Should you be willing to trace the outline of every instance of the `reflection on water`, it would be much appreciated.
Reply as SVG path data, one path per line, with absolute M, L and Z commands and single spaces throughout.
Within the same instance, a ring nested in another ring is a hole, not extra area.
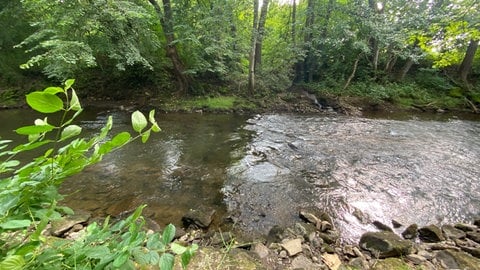
M 257 133 L 249 145 L 247 155 L 229 170 L 229 177 L 225 189 L 229 210 L 235 213 L 239 227 L 247 232 L 265 234 L 275 224 L 290 225 L 295 222 L 299 207 L 314 206 L 325 210 L 333 216 L 346 241 L 358 239 L 362 232 L 372 228 L 370 223 L 377 220 L 390 225 L 392 218 L 407 225 L 414 222 L 423 225 L 433 223 L 467 221 L 480 212 L 480 185 L 478 181 L 480 153 L 480 122 L 454 120 L 444 121 L 420 120 L 391 120 L 339 117 L 313 117 L 293 115 L 265 115 L 249 121 L 248 129 Z
M 275 225 L 291 226 L 298 218 L 298 208 L 313 206 L 325 210 L 331 214 L 346 241 L 356 240 L 364 231 L 374 229 L 370 224 L 375 220 L 388 224 L 394 219 L 406 225 L 414 222 L 421 225 L 433 223 L 467 221 L 480 212 L 480 168 L 478 164 L 480 157 L 480 122 L 454 119 L 415 118 L 391 119 L 338 117 L 315 115 L 264 115 L 251 118 L 235 115 L 161 114 L 156 117 L 163 132 L 153 135 L 147 144 L 135 142 L 105 157 L 103 161 L 66 181 L 60 190 L 67 195 L 65 203 L 73 208 L 90 210 L 97 215 L 117 215 L 145 203 L 149 205 L 144 213 L 162 225 L 172 222 L 178 225 L 183 214 L 191 208 L 206 206 L 216 209 L 220 218 L 226 213 L 234 219 L 236 228 L 250 235 L 265 234 Z M 123 112 L 106 112 L 87 111 L 80 120 L 86 136 L 98 131 L 106 121 L 107 115 L 114 114 L 114 133 L 129 128 L 129 115 Z M 30 124 L 33 119 L 29 110 L 0 111 L 1 137 L 12 138 L 11 131 L 20 125 Z

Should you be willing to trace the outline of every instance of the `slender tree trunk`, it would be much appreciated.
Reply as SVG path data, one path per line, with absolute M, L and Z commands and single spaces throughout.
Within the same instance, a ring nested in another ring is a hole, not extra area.
M 359 61 L 361 57 L 361 52 L 357 57 L 354 63 L 354 65 L 352 71 L 352 72 L 346 82 L 343 88 L 343 90 L 346 90 L 349 85 L 354 77 L 358 66 Z
M 402 81 L 405 77 L 408 72 L 414 63 L 413 58 L 409 57 L 406 62 L 398 73 L 397 76 L 396 80 L 398 81 Z
M 166 41 L 166 56 L 171 60 L 173 67 L 173 72 L 175 77 L 177 81 L 177 85 L 178 89 L 181 93 L 186 94 L 189 87 L 189 80 L 185 73 L 185 67 L 179 56 L 177 48 L 174 43 L 175 39 L 173 17 L 170 0 L 162 0 L 163 6 L 163 12 L 160 6 L 156 0 L 149 0 L 150 3 L 154 8 L 158 16 L 163 29 Z
M 249 59 L 249 63 L 248 84 L 248 89 L 251 95 L 252 94 L 253 94 L 255 90 L 255 59 L 257 32 L 258 18 L 258 14 L 259 0 L 254 0 L 254 7 L 252 33 L 251 45 Z
M 296 0 L 292 0 L 292 4 L 291 25 L 291 30 L 292 44 L 295 48 L 296 44 L 296 9 L 297 5 L 296 4 Z
M 269 1 L 271 0 L 263 0 L 263 4 L 261 8 L 261 11 L 258 23 L 258 28 L 256 41 L 255 50 L 255 63 L 254 72 L 256 73 L 261 69 L 262 57 L 262 49 L 264 33 L 265 25 L 267 16 Z
M 460 66 L 458 71 L 460 77 L 462 81 L 465 85 L 468 85 L 468 81 L 467 78 L 470 71 L 472 67 L 474 58 L 479 44 L 479 40 L 471 39 L 468 46 L 466 53 Z
M 315 22 L 315 0 L 308 0 L 307 5 L 307 11 L 305 27 L 306 34 L 304 40 L 308 47 L 306 57 L 304 63 L 304 67 L 303 71 L 307 74 L 304 74 L 304 79 L 307 83 L 313 81 L 314 61 L 313 47 L 311 43 L 313 39 L 313 26 Z

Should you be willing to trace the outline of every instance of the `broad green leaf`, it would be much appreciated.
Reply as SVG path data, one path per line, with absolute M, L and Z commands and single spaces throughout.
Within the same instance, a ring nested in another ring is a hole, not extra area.
M 150 132 L 151 134 L 150 130 L 147 130 L 147 131 L 141 134 L 141 139 L 142 143 L 146 143 L 148 140 L 150 136 Z
M 67 90 L 74 84 L 75 80 L 76 79 L 68 79 L 65 81 L 65 85 L 64 89 Z
M 113 266 L 114 268 L 118 268 L 125 264 L 130 256 L 131 255 L 127 252 L 129 251 L 124 251 L 118 257 L 117 256 L 113 262 Z
M 146 245 L 147 248 L 151 250 L 158 250 L 163 251 L 165 248 L 165 246 L 161 240 L 160 242 L 160 235 L 159 233 L 156 233 L 149 235 L 148 238 Z
M 133 112 L 131 116 L 132 126 L 135 131 L 140 133 L 147 125 L 147 120 L 144 115 L 144 114 L 137 110 L 138 111 Z
M 166 245 L 171 242 L 174 238 L 175 234 L 175 230 L 176 230 L 174 225 L 172 224 L 170 224 L 165 227 L 165 228 L 162 235 L 162 242 Z
M 121 146 L 125 144 L 130 140 L 131 136 L 128 132 L 122 132 L 116 135 L 116 136 L 112 138 L 111 142 L 113 147 L 116 147 Z
M 10 160 L 8 161 L 2 162 L 1 165 L 6 168 L 18 166 L 21 163 L 17 160 Z
M 16 133 L 22 135 L 31 135 L 38 134 L 51 131 L 51 129 L 52 131 L 55 127 L 51 125 L 46 124 L 48 125 L 40 125 L 26 126 L 19 128 L 15 130 Z
M 9 220 L 5 222 L 0 224 L 0 227 L 4 229 L 16 229 L 29 227 L 31 224 L 31 220 L 23 219 L 21 220 Z
M 18 152 L 31 150 L 39 147 L 43 145 L 47 144 L 54 141 L 50 140 L 43 140 L 45 141 L 33 142 L 35 143 L 30 143 L 19 145 L 13 149 L 14 152 Z
M 57 95 L 37 91 L 31 93 L 26 96 L 26 100 L 29 106 L 33 109 L 39 112 L 44 113 L 52 113 L 57 112 L 63 109 L 63 101 Z
M 54 95 L 58 93 L 62 93 L 65 91 L 62 88 L 58 87 L 49 87 L 43 90 L 44 94 L 45 93 Z
M 178 255 L 183 254 L 186 250 L 187 252 L 187 248 L 179 244 L 175 243 L 171 243 L 171 246 L 170 247 L 173 252 Z
M 155 116 L 154 118 L 155 114 L 155 110 L 151 110 L 149 113 L 149 122 L 153 124 L 154 123 L 156 123 Z
M 5 270 L 22 270 L 24 265 L 25 265 L 25 261 L 23 257 L 19 255 L 11 255 L 7 257 L 2 261 L 0 263 L 0 269 Z
M 173 255 L 168 253 L 164 253 L 160 258 L 159 265 L 160 269 L 163 270 L 169 270 L 173 269 L 174 263 L 174 257 Z
M 69 125 L 62 130 L 60 141 L 79 135 L 81 133 L 82 129 L 80 126 L 76 125 Z
M 71 110 L 78 111 L 82 109 L 82 108 L 77 95 L 74 89 L 71 89 L 71 96 L 70 105 L 69 109 Z
M 0 216 L 4 216 L 7 212 L 19 202 L 20 198 L 17 196 L 13 194 L 9 193 L 10 194 L 5 194 L 1 196 L 0 197 Z
M 110 255 L 110 251 L 108 247 L 104 246 L 94 246 L 89 248 L 88 248 L 85 253 L 85 256 L 92 259 L 103 259 L 101 258 L 108 256 L 106 255 Z
M 191 259 L 194 255 L 196 250 L 198 249 L 198 245 L 194 244 L 191 245 L 186 252 L 181 255 L 181 260 L 182 268 L 185 269 L 186 269 Z

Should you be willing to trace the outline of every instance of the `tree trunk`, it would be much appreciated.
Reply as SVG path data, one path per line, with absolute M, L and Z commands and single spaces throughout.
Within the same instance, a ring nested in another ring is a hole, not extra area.
M 262 55 L 262 45 L 263 41 L 264 31 L 266 20 L 268 9 L 269 1 L 271 0 L 263 0 L 263 4 L 261 8 L 261 11 L 258 23 L 258 27 L 257 34 L 255 49 L 255 61 L 254 72 L 256 73 L 261 69 Z
M 291 25 L 291 30 L 292 44 L 295 48 L 296 44 L 296 9 L 297 5 L 296 4 L 296 0 L 292 0 L 292 4 Z
M 255 59 L 257 32 L 258 18 L 258 14 L 259 0 L 254 0 L 254 8 L 253 19 L 252 34 L 251 45 L 249 59 L 249 63 L 248 84 L 248 91 L 252 94 L 254 93 L 255 89 Z
M 471 39 L 468 46 L 466 53 L 460 66 L 458 71 L 461 79 L 464 84 L 467 85 L 468 83 L 467 77 L 472 67 L 473 61 L 479 44 L 479 40 Z
M 361 52 L 357 57 L 354 63 L 354 64 L 351 75 L 349 77 L 347 80 L 346 84 L 344 85 L 343 90 L 346 90 L 349 85 L 350 84 L 352 79 L 354 78 L 358 65 L 359 61 L 361 57 Z
M 177 81 L 177 85 L 178 89 L 181 93 L 186 94 L 189 87 L 189 80 L 185 73 L 185 69 L 184 65 L 179 56 L 177 48 L 174 43 L 175 39 L 174 30 L 173 17 L 170 0 L 162 0 L 163 6 L 163 13 L 161 8 L 156 0 L 149 0 L 150 3 L 154 8 L 159 18 L 165 36 L 166 42 L 166 56 L 171 60 L 173 67 L 173 72 L 175 77 Z
M 315 0 L 308 0 L 307 5 L 307 11 L 305 27 L 305 32 L 306 32 L 304 40 L 308 47 L 306 57 L 304 63 L 304 70 L 303 68 L 304 75 L 304 79 L 307 83 L 313 81 L 314 62 L 315 58 L 313 52 L 312 44 L 311 44 L 313 37 L 313 26 L 315 22 L 315 9 L 314 11 Z
M 402 81 L 405 77 L 408 72 L 414 63 L 413 58 L 409 57 L 406 62 L 401 69 L 397 75 L 397 81 Z

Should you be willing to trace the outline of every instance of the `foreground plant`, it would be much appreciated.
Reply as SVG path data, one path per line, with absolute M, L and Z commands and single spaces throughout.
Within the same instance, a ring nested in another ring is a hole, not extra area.
M 158 265 L 162 269 L 172 269 L 175 255 L 181 255 L 181 264 L 185 268 L 198 246 L 184 247 L 172 242 L 176 228 L 172 225 L 167 226 L 162 235 L 156 233 L 147 235 L 143 228 L 145 222 L 141 214 L 145 206 L 141 206 L 128 218 L 110 226 L 108 217 L 103 224 L 91 223 L 82 236 L 75 241 L 45 237 L 42 233 L 50 221 L 72 213 L 71 208 L 56 205 L 62 198 L 58 191 L 59 186 L 65 179 L 102 160 L 103 156 L 137 139 L 145 143 L 152 132 L 159 132 L 160 128 L 155 120 L 154 111 L 150 111 L 147 119 L 140 111 L 135 111 L 131 117 L 133 130 L 137 133 L 134 137 L 128 132 L 121 132 L 112 137 L 109 133 L 114 123 L 111 116 L 98 134 L 89 139 L 79 137 L 83 128 L 72 123 L 83 110 L 75 91 L 72 87 L 74 80 L 66 80 L 64 87 L 49 87 L 41 91 L 32 92 L 26 96 L 27 103 L 32 109 L 45 114 L 62 114 L 59 125 L 50 124 L 48 117 L 35 120 L 33 125 L 17 128 L 15 132 L 28 138 L 28 142 L 20 144 L 8 151 L 10 140 L 0 140 L 0 178 L 0 269 L 134 269 L 140 265 Z M 33 150 L 40 155 L 29 162 L 21 162 L 18 156 Z

